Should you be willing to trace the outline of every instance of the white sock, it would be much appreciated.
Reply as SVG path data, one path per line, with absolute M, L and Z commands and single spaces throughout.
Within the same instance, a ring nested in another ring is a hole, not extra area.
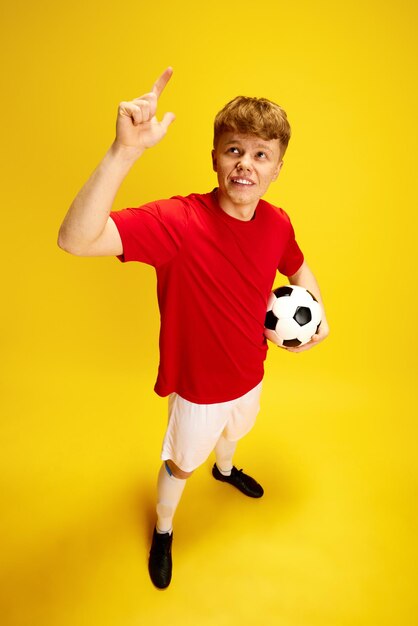
M 174 514 L 188 479 L 180 479 L 168 473 L 164 461 L 158 474 L 157 491 L 157 522 L 156 527 L 157 533 L 163 534 L 168 532 L 172 534 L 172 525 Z
M 226 439 L 222 434 L 215 447 L 216 463 L 217 467 L 221 474 L 225 476 L 231 475 L 233 464 L 233 456 L 236 448 L 237 442 L 231 442 Z

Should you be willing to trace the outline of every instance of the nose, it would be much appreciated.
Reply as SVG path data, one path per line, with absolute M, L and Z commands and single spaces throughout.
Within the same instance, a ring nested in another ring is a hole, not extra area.
M 251 159 L 249 155 L 248 154 L 244 154 L 240 160 L 237 165 L 237 169 L 247 170 L 251 170 L 252 168 Z

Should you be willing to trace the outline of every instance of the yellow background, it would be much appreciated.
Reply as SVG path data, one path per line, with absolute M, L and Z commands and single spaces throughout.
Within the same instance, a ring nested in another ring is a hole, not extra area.
M 0 615 L 4 626 L 62 626 L 251 625 L 263 622 L 283 626 L 411 626 L 417 623 L 416 456 L 416 129 L 417 9 L 413 1 L 294 2 L 154 2 L 18 2 L 2 8 L 2 281 L 1 333 L 2 355 Z M 210 477 L 211 458 L 189 481 L 175 519 L 173 583 L 167 591 L 156 591 L 148 580 L 147 557 L 154 518 L 155 485 L 167 403 L 152 392 L 157 366 L 158 316 L 153 269 L 113 258 L 76 258 L 56 247 L 57 230 L 72 200 L 113 141 L 117 104 L 146 92 L 168 64 L 175 72 L 160 101 L 160 114 L 171 109 L 178 116 L 165 139 L 134 166 L 115 200 L 115 210 L 176 194 L 210 191 L 217 183 L 210 162 L 213 115 L 237 94 L 269 97 L 285 107 L 294 130 L 282 173 L 266 197 L 289 212 L 300 245 L 319 282 L 331 329 L 330 338 L 313 349 L 296 355 L 272 347 L 268 354 L 262 408 L 256 428 L 239 446 L 235 461 L 264 484 L 265 498 L 252 501 Z

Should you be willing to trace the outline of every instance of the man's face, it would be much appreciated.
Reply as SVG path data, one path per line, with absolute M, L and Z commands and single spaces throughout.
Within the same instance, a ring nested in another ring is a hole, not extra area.
M 282 165 L 280 144 L 278 139 L 265 140 L 255 135 L 247 135 L 232 131 L 223 133 L 219 138 L 216 149 L 212 150 L 213 169 L 217 173 L 219 190 L 218 199 L 221 207 L 229 213 L 250 218 L 256 207 L 259 199 L 264 195 L 273 181 L 277 179 Z

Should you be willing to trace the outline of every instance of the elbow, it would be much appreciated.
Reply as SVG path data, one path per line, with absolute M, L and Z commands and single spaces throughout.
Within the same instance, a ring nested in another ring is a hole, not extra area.
M 74 246 L 74 244 L 69 241 L 64 235 L 61 229 L 60 230 L 58 234 L 57 243 L 57 244 L 59 248 L 70 254 L 78 256 L 82 256 L 82 255 L 81 251 Z
M 57 243 L 58 247 L 63 250 L 69 253 L 73 253 L 72 252 L 61 230 L 60 230 L 58 234 Z
M 67 246 L 61 230 L 60 230 L 58 234 L 57 243 L 58 247 L 63 250 L 68 252 Z

